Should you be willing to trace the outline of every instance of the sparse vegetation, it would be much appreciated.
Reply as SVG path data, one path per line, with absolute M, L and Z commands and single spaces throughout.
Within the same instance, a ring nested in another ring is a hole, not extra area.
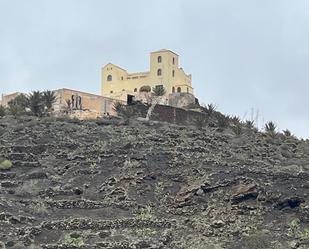
M 75 234 L 66 235 L 62 243 L 67 246 L 71 246 L 79 248 L 80 247 L 84 246 L 85 244 L 83 239 L 81 235 L 76 233 L 77 234 L 73 233 Z
M 286 129 L 287 130 L 283 130 L 283 132 L 284 136 L 288 137 L 292 137 L 292 134 L 290 130 Z
M 309 229 L 302 229 L 300 224 L 300 220 L 298 219 L 293 219 L 289 225 L 288 232 L 288 236 L 292 237 L 293 238 L 297 238 L 303 240 L 309 240 Z
M 276 129 L 277 127 L 275 123 L 271 121 L 270 121 L 266 123 L 264 128 L 267 135 L 268 135 L 273 138 L 276 137 L 277 133 Z
M 242 134 L 243 130 L 242 124 L 241 123 L 237 123 L 239 124 L 235 124 L 233 127 L 232 125 L 232 129 L 236 136 L 240 136 Z
M 230 122 L 230 117 L 228 116 L 226 116 L 222 114 L 220 115 L 218 115 L 217 118 L 217 124 L 219 128 L 226 128 L 228 127 Z
M 246 120 L 245 123 L 246 128 L 251 129 L 255 128 L 254 127 L 254 121 L 252 120 Z
M 12 115 L 16 117 L 17 116 L 25 114 L 27 110 L 28 107 L 29 109 L 29 100 L 27 96 L 23 94 L 19 94 L 18 96 L 13 99 L 14 100 L 9 101 L 8 106 L 8 112 Z
M 6 249 L 5 244 L 4 243 L 0 241 L 0 249 Z
M 211 103 L 212 104 L 208 104 L 208 105 L 203 108 L 205 108 L 205 112 L 211 117 L 215 114 L 217 108 L 216 105 L 215 105 Z
M 11 161 L 7 160 L 5 160 L 1 162 L 0 165 L 0 170 L 6 170 L 10 169 L 13 165 Z
M 137 115 L 137 113 L 133 106 L 127 106 L 119 102 L 116 102 L 113 107 L 117 114 L 118 115 L 124 119 L 125 123 L 125 124 L 129 124 L 131 119 Z
M 199 116 L 193 120 L 195 127 L 198 127 L 196 128 L 201 129 L 207 126 L 208 122 L 208 119 L 204 116 Z
M 0 117 L 2 117 L 6 115 L 6 108 L 4 106 L 0 105 Z

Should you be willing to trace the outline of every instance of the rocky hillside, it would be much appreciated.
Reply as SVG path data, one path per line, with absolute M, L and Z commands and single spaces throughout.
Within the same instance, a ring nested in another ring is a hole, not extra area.
M 73 248 L 117 248 L 136 249 L 140 248 L 165 249 L 264 249 L 309 248 L 309 142 L 281 135 L 272 138 L 251 129 L 243 130 L 242 134 L 236 135 L 229 129 L 218 129 L 214 127 L 199 129 L 192 126 L 180 126 L 164 123 L 145 124 L 136 122 L 126 125 L 111 120 L 91 121 L 81 121 L 66 119 L 23 117 L 15 118 L 5 117 L 0 119 L 0 161 L 9 160 L 0 165 L 0 240 L 3 248 L 43 248 L 50 249 Z

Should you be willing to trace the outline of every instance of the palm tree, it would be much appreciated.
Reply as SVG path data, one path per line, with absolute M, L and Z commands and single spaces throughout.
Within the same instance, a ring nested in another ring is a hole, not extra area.
M 147 112 L 146 118 L 146 121 L 150 121 L 149 120 L 155 107 L 166 93 L 166 92 L 165 88 L 161 85 L 159 86 L 153 87 L 154 99 L 153 97 L 152 103 L 150 107 Z
M 46 90 L 47 91 L 43 92 L 43 100 L 45 105 L 47 109 L 47 111 L 51 111 L 53 105 L 56 101 L 56 96 L 54 91 Z
M 42 116 L 42 114 L 44 110 L 44 103 L 43 94 L 39 91 L 33 91 L 29 96 L 29 106 L 32 113 L 36 116 Z

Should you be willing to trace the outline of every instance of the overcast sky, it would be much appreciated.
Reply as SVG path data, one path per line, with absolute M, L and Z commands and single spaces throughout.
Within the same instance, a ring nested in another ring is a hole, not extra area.
M 309 138 L 309 0 L 304 0 L 76 0 L 0 0 L 0 93 L 63 88 L 70 88 L 100 94 L 100 68 L 110 61 L 132 72 L 149 70 L 149 52 L 163 48 L 171 49 L 180 55 L 180 63 L 186 73 L 192 73 L 194 90 L 201 103 L 215 103 L 220 111 L 247 119 L 251 118 L 252 109 L 259 114 L 259 124 L 272 120 L 278 124 L 279 129 L 288 128 L 299 137 Z

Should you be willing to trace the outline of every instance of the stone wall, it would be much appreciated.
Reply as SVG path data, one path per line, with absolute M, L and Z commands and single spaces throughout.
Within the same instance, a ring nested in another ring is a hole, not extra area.
M 156 105 L 156 106 L 153 113 L 151 117 L 151 121 L 152 120 L 167 122 L 172 123 L 183 124 L 192 123 L 194 119 L 205 116 L 205 113 L 200 112 L 196 111 L 186 110 L 182 108 L 172 107 L 173 106 L 160 105 Z M 137 111 L 139 111 L 141 116 L 145 117 L 147 113 L 148 107 L 147 105 L 139 104 L 134 105 L 134 106 Z

